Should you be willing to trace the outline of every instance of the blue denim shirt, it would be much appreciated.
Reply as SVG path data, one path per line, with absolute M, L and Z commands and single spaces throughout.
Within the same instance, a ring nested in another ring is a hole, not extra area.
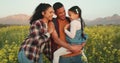
M 73 39 L 68 36 L 66 36 L 66 40 L 71 44 L 80 44 L 84 42 L 86 42 L 86 40 L 88 37 L 85 33 L 84 36 L 86 39 L 85 39 L 81 36 L 82 32 L 82 30 L 77 30 L 76 33 L 75 37 Z

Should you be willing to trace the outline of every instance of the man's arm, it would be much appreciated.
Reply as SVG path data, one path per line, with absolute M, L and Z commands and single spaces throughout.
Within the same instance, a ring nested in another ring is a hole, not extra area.
M 53 31 L 51 35 L 51 36 L 54 40 L 55 43 L 73 52 L 74 52 L 78 51 L 78 47 L 80 46 L 72 46 L 69 44 L 65 42 L 64 42 L 61 40 L 59 38 L 54 26 L 53 22 L 51 22 L 50 21 L 49 26 L 52 27 Z
M 77 46 L 81 48 L 78 49 L 82 50 L 86 43 L 87 42 L 84 42 L 81 44 Z
M 57 44 L 70 50 L 72 49 L 71 46 L 72 45 L 67 44 L 69 43 L 64 42 L 61 40 L 59 38 L 54 26 L 53 22 L 50 22 L 49 24 L 53 29 L 53 31 L 51 35 L 54 40 L 55 43 Z
M 70 57 L 78 55 L 82 53 L 81 51 L 83 47 L 84 47 L 86 43 L 84 42 L 80 45 L 75 45 L 73 46 L 78 46 L 77 50 L 78 49 L 80 50 L 77 52 L 70 53 L 65 55 L 61 55 L 65 57 Z

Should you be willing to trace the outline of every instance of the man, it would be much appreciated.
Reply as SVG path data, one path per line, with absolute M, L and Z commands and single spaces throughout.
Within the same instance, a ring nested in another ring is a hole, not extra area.
M 66 18 L 66 15 L 64 7 L 62 3 L 58 2 L 56 2 L 53 6 L 55 13 L 57 17 L 53 19 L 53 22 L 57 33 L 59 38 L 63 41 L 67 43 L 66 39 L 65 38 L 64 28 L 66 24 L 69 24 L 70 20 L 67 16 Z M 52 40 L 52 51 L 54 54 L 54 51 L 58 49 L 60 47 L 61 47 L 58 43 L 57 45 L 55 41 L 53 42 Z M 65 55 L 66 57 L 75 56 L 80 54 L 80 52 L 78 53 L 77 51 L 77 53 Z M 79 47 L 78 50 L 80 51 L 85 44 L 84 42 L 82 45 L 75 45 Z M 68 61 L 67 63 L 69 63 Z M 63 60 L 64 62 L 64 59 Z M 62 61 L 61 60 L 61 62 L 62 62 Z
M 59 38 L 63 41 L 66 42 L 65 37 L 64 29 L 65 25 L 69 23 L 70 21 L 68 17 L 66 17 L 65 10 L 62 4 L 58 2 L 59 3 L 55 3 L 53 6 L 55 13 L 57 17 L 55 18 L 53 18 L 53 22 L 57 33 Z M 60 47 L 60 46 L 53 42 L 53 45 L 52 43 L 53 46 L 52 45 L 53 49 L 54 51 Z

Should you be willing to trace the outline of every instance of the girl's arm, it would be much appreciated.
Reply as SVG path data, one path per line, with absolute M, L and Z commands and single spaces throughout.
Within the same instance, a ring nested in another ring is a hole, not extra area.
M 66 35 L 67 35 L 71 38 L 74 38 L 76 33 L 78 24 L 80 22 L 74 21 L 73 20 L 70 24 L 70 31 L 68 31 L 65 27 L 65 31 Z

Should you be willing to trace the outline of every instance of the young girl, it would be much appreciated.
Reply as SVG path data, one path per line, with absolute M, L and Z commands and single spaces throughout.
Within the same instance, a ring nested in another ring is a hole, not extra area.
M 68 10 L 68 13 L 70 17 L 71 21 L 71 23 L 67 25 L 66 25 L 64 29 L 67 36 L 66 35 L 66 40 L 72 45 L 73 45 L 76 44 L 74 45 L 79 44 L 79 45 L 82 44 L 84 42 L 86 42 L 87 37 L 88 36 L 83 33 L 84 29 L 84 25 L 85 27 L 81 14 L 81 10 L 78 6 L 74 6 Z M 62 55 L 68 54 L 72 52 L 68 51 L 66 50 L 68 49 L 66 49 L 62 47 L 60 48 L 56 51 L 55 50 L 54 56 L 53 63 L 59 63 L 59 57 Z M 82 54 L 85 58 L 86 57 L 83 52 L 82 50 Z M 67 29 L 70 28 L 69 30 Z

